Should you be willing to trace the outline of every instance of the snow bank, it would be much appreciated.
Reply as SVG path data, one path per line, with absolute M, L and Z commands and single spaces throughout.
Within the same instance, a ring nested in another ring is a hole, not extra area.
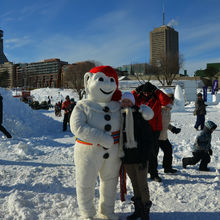
M 12 96 L 12 92 L 2 88 L 0 88 L 0 94 L 2 95 L 3 99 L 3 125 L 12 135 L 13 136 L 22 137 L 26 137 L 41 136 L 42 134 L 46 135 L 54 133 L 58 129 L 61 127 L 60 123 L 42 114 L 42 110 L 34 110 L 29 107 L 29 105 L 22 102 L 18 99 Z
M 74 89 L 66 89 L 50 88 L 39 88 L 41 89 L 36 89 L 31 91 L 31 95 L 34 96 L 34 100 L 39 101 L 41 103 L 43 101 L 48 101 L 48 95 L 51 99 L 51 104 L 54 105 L 59 101 L 64 101 L 66 96 L 69 95 L 70 98 L 74 98 L 77 102 L 78 98 L 77 94 L 72 90 Z

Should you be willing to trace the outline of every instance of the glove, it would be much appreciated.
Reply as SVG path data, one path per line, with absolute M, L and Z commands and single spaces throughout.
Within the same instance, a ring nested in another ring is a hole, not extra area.
M 173 127 L 171 130 L 172 133 L 176 134 L 180 133 L 181 129 L 179 128 Z
M 138 94 L 142 92 L 143 92 L 143 90 L 144 84 L 143 84 L 139 86 L 134 90 L 138 93 Z
M 212 149 L 208 149 L 210 150 L 208 151 L 210 156 L 214 155 L 213 154 L 213 153 Z
M 144 92 L 153 92 L 158 88 L 149 82 L 147 82 L 144 84 L 143 91 Z

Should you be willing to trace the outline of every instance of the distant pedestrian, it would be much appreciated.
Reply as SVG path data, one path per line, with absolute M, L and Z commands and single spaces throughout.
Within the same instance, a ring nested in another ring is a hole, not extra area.
M 75 100 L 73 99 L 75 98 L 71 98 L 70 101 L 70 105 L 69 110 L 70 114 L 71 114 L 76 104 Z
M 70 99 L 68 95 L 67 94 L 66 99 L 62 104 L 62 105 L 61 109 L 64 110 L 64 114 L 63 125 L 63 131 L 66 131 L 67 129 L 67 123 L 69 123 L 70 113 Z
M 55 115 L 59 117 L 61 117 L 62 116 L 61 111 L 61 106 L 62 108 L 61 103 L 62 102 L 59 102 L 55 104 Z
M 6 130 L 2 124 L 3 120 L 3 98 L 0 93 L 0 130 L 7 138 L 11 138 L 12 137 L 10 133 Z
M 48 96 L 48 100 L 47 103 L 50 108 L 51 106 L 51 100 L 50 96 Z
M 196 122 L 194 128 L 198 131 L 200 126 L 201 130 L 203 130 L 205 121 L 206 110 L 206 106 L 207 106 L 204 101 L 202 97 L 202 93 L 198 93 L 197 95 L 197 99 L 195 103 L 195 106 L 194 115 L 196 115 Z
M 193 148 L 193 153 L 192 151 L 193 157 L 189 157 L 185 158 L 182 159 L 182 164 L 183 168 L 186 168 L 188 164 L 189 165 L 194 165 L 200 161 L 199 171 L 208 171 L 210 170 L 207 166 L 211 159 L 210 158 L 210 157 L 213 153 L 211 147 L 211 140 L 213 131 L 217 128 L 217 126 L 214 122 L 210 121 L 207 121 L 204 128 L 196 138 Z

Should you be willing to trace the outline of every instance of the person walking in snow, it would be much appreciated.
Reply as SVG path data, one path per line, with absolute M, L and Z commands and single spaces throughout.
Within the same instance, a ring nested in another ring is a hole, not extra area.
M 5 128 L 2 124 L 3 120 L 3 98 L 0 93 L 0 130 L 7 138 L 11 138 L 12 136 L 11 135 Z
M 195 103 L 195 106 L 194 115 L 196 115 L 196 122 L 194 127 L 197 131 L 198 130 L 200 125 L 201 129 L 201 131 L 204 127 L 206 111 L 206 106 L 207 106 L 204 101 L 202 97 L 202 94 L 200 93 L 197 94 L 197 99 Z
M 189 165 L 194 165 L 201 161 L 200 163 L 199 170 L 202 171 L 208 171 L 210 170 L 207 166 L 210 161 L 210 157 L 213 153 L 211 147 L 211 140 L 213 131 L 217 128 L 217 126 L 214 122 L 210 121 L 207 121 L 205 124 L 204 128 L 196 138 L 193 148 L 193 153 L 192 151 L 193 157 L 187 157 L 182 159 L 182 164 L 183 168 L 186 168 L 188 164 Z
M 158 139 L 160 135 L 160 133 L 162 129 L 162 120 L 161 107 L 164 106 L 168 105 L 171 101 L 170 97 L 169 97 L 155 86 L 149 82 L 147 82 L 144 84 L 139 86 L 134 90 L 132 92 L 135 98 L 136 104 L 138 107 L 142 104 L 148 105 L 154 112 L 154 116 L 149 122 L 153 131 L 154 142 L 154 146 L 149 162 L 149 168 L 150 178 L 155 181 L 157 182 L 161 182 L 163 180 L 159 177 L 157 168 L 158 166 L 158 162 L 157 158 L 159 150 Z
M 177 170 L 172 168 L 172 158 L 173 160 L 172 153 L 172 146 L 168 138 L 168 130 L 175 134 L 177 134 L 182 130 L 179 128 L 177 128 L 171 124 L 170 125 L 171 115 L 171 111 L 174 100 L 174 96 L 173 93 L 169 93 L 167 94 L 171 99 L 171 103 L 165 106 L 162 106 L 162 130 L 161 130 L 158 143 L 160 148 L 163 152 L 164 153 L 162 166 L 163 166 L 165 174 L 166 173 L 173 173 L 177 172 Z
M 62 116 L 61 111 L 61 102 L 57 102 L 59 103 L 56 103 L 54 108 L 55 110 L 55 115 L 59 117 L 61 117 Z
M 75 135 L 76 141 L 74 148 L 74 160 L 76 172 L 76 185 L 77 199 L 81 217 L 84 219 L 92 220 L 95 216 L 99 219 L 105 219 L 118 220 L 119 218 L 114 212 L 114 207 L 116 196 L 116 192 L 121 162 L 119 155 L 120 114 L 121 105 L 119 101 L 121 98 L 121 92 L 118 88 L 119 83 L 116 71 L 111 66 L 99 66 L 93 68 L 84 75 L 84 82 L 85 90 L 88 98 L 78 101 L 70 117 L 70 127 L 73 134 Z M 96 213 L 94 202 L 94 198 L 96 182 L 98 174 L 99 175 L 100 183 L 99 193 L 100 197 L 99 201 L 98 212 Z
M 66 131 L 67 129 L 67 123 L 69 123 L 70 113 L 70 106 L 71 102 L 70 104 L 70 99 L 68 95 L 67 95 L 64 102 L 63 101 L 61 109 L 64 110 L 63 126 L 63 131 Z
M 127 217 L 128 220 L 133 220 L 141 217 L 142 220 L 149 220 L 149 213 L 152 203 L 150 200 L 150 195 L 147 181 L 147 177 L 149 157 L 153 146 L 153 133 L 150 124 L 146 121 L 153 118 L 154 114 L 151 108 L 145 105 L 141 105 L 140 108 L 135 105 L 135 99 L 132 93 L 126 91 L 122 96 L 121 102 L 122 108 L 121 112 L 122 116 L 120 139 L 120 145 L 123 149 L 123 153 L 122 162 L 127 173 L 131 181 L 134 195 L 132 199 L 135 209 L 134 213 Z

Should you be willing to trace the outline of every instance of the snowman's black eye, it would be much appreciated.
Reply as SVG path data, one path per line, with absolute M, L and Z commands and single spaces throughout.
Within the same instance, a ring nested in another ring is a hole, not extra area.
M 103 81 L 105 80 L 101 77 L 100 76 L 99 81 Z
M 115 81 L 112 77 L 110 80 L 111 82 L 115 82 Z

